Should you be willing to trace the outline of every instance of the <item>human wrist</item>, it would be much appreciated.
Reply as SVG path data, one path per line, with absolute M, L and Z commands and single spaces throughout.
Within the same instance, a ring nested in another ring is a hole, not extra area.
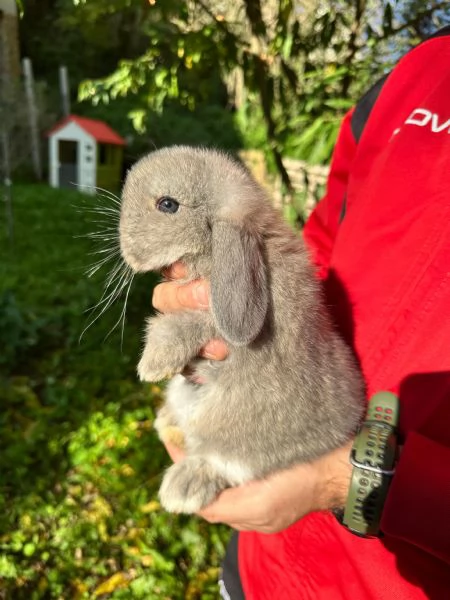
M 353 440 L 342 447 L 335 450 L 320 458 L 317 464 L 317 491 L 316 496 L 317 506 L 317 510 L 332 510 L 344 508 L 346 503 L 349 491 L 352 473 L 352 467 L 349 458 Z

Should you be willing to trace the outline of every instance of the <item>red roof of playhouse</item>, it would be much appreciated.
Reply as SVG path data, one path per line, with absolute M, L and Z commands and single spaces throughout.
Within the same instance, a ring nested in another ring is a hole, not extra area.
M 99 142 L 103 143 L 119 145 L 124 145 L 126 144 L 125 140 L 108 125 L 105 122 L 75 115 L 69 115 L 58 123 L 51 129 L 47 133 L 48 136 L 52 135 L 61 129 L 70 122 L 74 122 L 87 133 L 93 137 Z

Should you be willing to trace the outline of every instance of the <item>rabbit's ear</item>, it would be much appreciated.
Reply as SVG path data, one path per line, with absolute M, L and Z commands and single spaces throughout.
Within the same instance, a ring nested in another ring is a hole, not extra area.
M 266 268 L 260 245 L 256 236 L 242 227 L 221 220 L 213 225 L 212 234 L 211 308 L 217 328 L 227 341 L 239 345 L 243 345 L 249 343 L 255 339 L 262 329 L 268 308 L 268 286 Z

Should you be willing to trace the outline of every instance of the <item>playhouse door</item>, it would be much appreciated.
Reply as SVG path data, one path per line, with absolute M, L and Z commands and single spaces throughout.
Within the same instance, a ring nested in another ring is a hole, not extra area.
M 78 185 L 78 142 L 72 141 L 60 140 L 58 148 L 59 160 L 59 187 L 72 187 Z

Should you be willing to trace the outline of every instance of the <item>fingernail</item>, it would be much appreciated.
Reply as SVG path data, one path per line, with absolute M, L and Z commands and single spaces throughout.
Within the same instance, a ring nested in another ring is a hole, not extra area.
M 198 304 L 202 308 L 207 308 L 209 305 L 209 293 L 207 284 L 203 283 L 199 283 L 194 287 L 193 291 L 193 295 Z

